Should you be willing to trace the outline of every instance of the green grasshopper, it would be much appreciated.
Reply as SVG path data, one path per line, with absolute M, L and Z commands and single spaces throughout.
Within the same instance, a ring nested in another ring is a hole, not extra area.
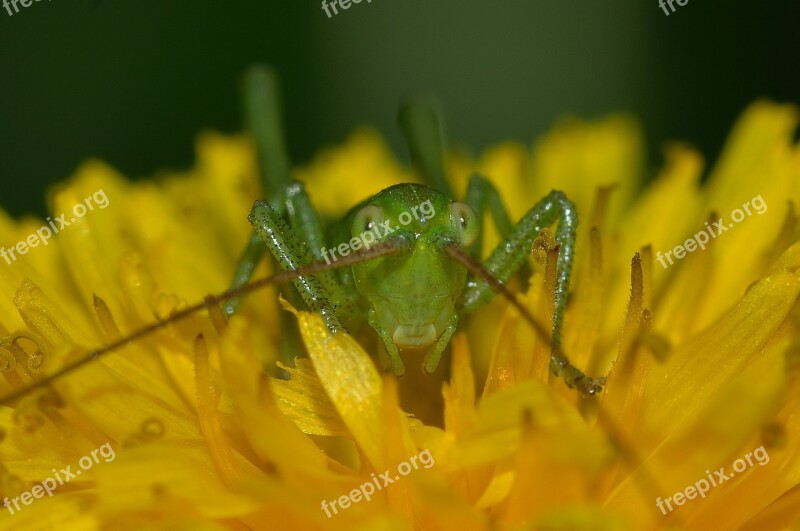
M 321 221 L 301 183 L 290 180 L 279 118 L 277 83 L 272 72 L 254 69 L 247 77 L 245 94 L 250 127 L 258 148 L 259 161 L 268 190 L 277 191 L 271 200 L 257 202 L 248 217 L 255 231 L 241 259 L 232 283 L 234 288 L 246 285 L 266 247 L 285 272 L 316 262 L 331 262 L 325 245 L 332 244 L 349 255 L 348 247 L 361 243 L 361 236 L 375 232 L 385 254 L 314 275 L 297 278 L 292 282 L 308 308 L 320 313 L 331 331 L 354 330 L 367 322 L 384 344 L 380 354 L 382 366 L 400 377 L 405 371 L 401 352 L 408 349 L 427 349 L 422 369 L 430 374 L 436 370 L 442 355 L 458 325 L 460 315 L 472 313 L 488 303 L 500 288 L 524 266 L 533 242 L 542 229 L 558 222 L 554 237 L 559 247 L 551 344 L 551 371 L 564 377 L 567 384 L 591 395 L 602 388 L 602 379 L 589 378 L 571 364 L 561 351 L 561 332 L 575 245 L 577 213 L 573 203 L 560 191 L 552 191 L 529 210 L 516 225 L 512 224 L 495 187 L 480 175 L 472 175 L 463 203 L 455 200 L 445 177 L 443 158 L 444 146 L 441 121 L 434 105 L 414 101 L 401 108 L 399 121 L 410 150 L 413 163 L 426 184 L 396 184 L 357 205 L 327 231 L 330 238 L 327 242 Z M 481 221 L 487 209 L 504 238 L 482 266 L 469 256 L 478 254 L 481 244 Z M 234 313 L 239 300 L 228 300 L 223 309 L 226 316 Z M 422 205 L 428 206 L 428 215 L 418 216 Z
M 552 191 L 529 210 L 516 225 L 512 224 L 496 188 L 480 175 L 472 175 L 464 201 L 456 201 L 445 178 L 443 158 L 444 144 L 441 121 L 436 107 L 425 102 L 410 102 L 401 108 L 399 121 L 411 153 L 412 162 L 426 184 L 399 184 L 386 189 L 352 208 L 327 234 L 301 182 L 291 180 L 289 162 L 284 145 L 276 76 L 270 70 L 255 66 L 245 76 L 245 113 L 255 144 L 263 189 L 268 192 L 267 200 L 255 202 L 248 219 L 255 229 L 236 267 L 229 290 L 171 315 L 88 355 L 2 400 L 9 402 L 127 344 L 205 308 L 221 307 L 224 317 L 234 315 L 244 295 L 269 284 L 292 282 L 297 291 L 284 293 L 292 301 L 320 314 L 331 332 L 356 331 L 366 322 L 375 332 L 385 346 L 379 355 L 382 366 L 400 377 L 405 371 L 401 353 L 409 349 L 424 349 L 423 370 L 433 374 L 458 325 L 460 315 L 475 312 L 499 293 L 517 307 L 525 320 L 551 342 L 550 371 L 587 396 L 601 391 L 605 378 L 589 378 L 570 363 L 561 348 L 561 333 L 576 239 L 577 213 L 573 203 L 560 191 Z M 526 266 L 532 243 L 543 229 L 557 223 L 554 237 L 559 248 L 552 329 L 549 334 L 504 285 Z M 481 221 L 488 210 L 503 239 L 482 265 L 476 260 L 482 243 Z M 250 277 L 268 249 L 283 271 L 253 282 Z M 366 233 L 377 235 L 364 247 L 351 253 L 341 245 L 352 244 Z M 329 243 L 342 250 L 332 263 L 326 247 Z M 284 327 L 295 326 L 285 319 Z M 297 345 L 288 350 L 296 355 Z

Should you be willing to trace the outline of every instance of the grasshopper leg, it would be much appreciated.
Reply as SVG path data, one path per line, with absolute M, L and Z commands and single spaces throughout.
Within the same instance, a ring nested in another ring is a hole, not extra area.
M 447 181 L 444 163 L 444 154 L 445 138 L 442 114 L 436 101 L 422 98 L 407 101 L 402 104 L 398 116 L 398 121 L 409 149 L 412 163 L 415 168 L 425 183 L 451 197 L 455 197 Z
M 573 204 L 561 191 L 552 191 L 525 214 L 509 234 L 495 249 L 484 264 L 485 269 L 501 282 L 506 283 L 525 262 L 533 241 L 542 229 L 558 221 L 555 238 L 560 250 L 556 266 L 556 280 L 554 304 L 554 315 L 551 339 L 551 354 L 550 367 L 553 374 L 563 377 L 570 387 L 577 386 L 592 394 L 602 386 L 602 379 L 596 381 L 588 377 L 570 363 L 561 350 L 561 335 L 574 253 L 577 224 L 577 213 Z M 469 282 L 462 295 L 462 309 L 468 313 L 473 312 L 490 301 L 495 294 L 489 285 L 480 280 Z
M 381 362 L 385 369 L 391 368 L 392 372 L 397 376 L 403 376 L 405 372 L 404 365 L 400 356 L 399 350 L 393 341 L 387 330 L 383 328 L 378 320 L 374 309 L 368 310 L 368 323 L 377 333 L 383 342 L 386 351 L 384 354 L 381 350 Z
M 433 350 L 427 354 L 423 362 L 423 370 L 429 374 L 434 372 L 438 366 L 443 353 L 450 341 L 457 328 L 459 320 L 458 314 L 454 313 L 449 320 L 446 328 L 438 340 Z

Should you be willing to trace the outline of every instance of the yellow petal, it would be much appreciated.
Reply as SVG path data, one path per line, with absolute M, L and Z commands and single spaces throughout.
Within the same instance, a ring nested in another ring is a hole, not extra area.
M 361 449 L 375 470 L 384 470 L 385 464 L 380 424 L 382 393 L 381 380 L 373 362 L 362 348 L 352 337 L 345 333 L 331 334 L 319 315 L 306 312 L 297 312 L 300 329 L 307 350 L 325 390 Z

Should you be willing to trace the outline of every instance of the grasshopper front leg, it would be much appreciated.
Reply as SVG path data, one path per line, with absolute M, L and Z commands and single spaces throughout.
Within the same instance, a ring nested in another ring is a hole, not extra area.
M 556 266 L 556 279 L 554 303 L 554 315 L 551 339 L 551 351 L 550 368 L 552 373 L 563 378 L 570 387 L 579 387 L 585 394 L 593 394 L 602 388 L 603 380 L 590 378 L 581 371 L 572 365 L 561 350 L 561 335 L 574 253 L 575 242 L 578 219 L 574 205 L 561 191 L 552 191 L 527 212 L 510 233 L 495 249 L 484 264 L 485 269 L 501 282 L 506 283 L 525 262 L 533 241 L 543 228 L 547 227 L 558 221 L 555 238 L 560 248 Z M 462 295 L 462 307 L 465 312 L 472 312 L 483 306 L 491 300 L 495 294 L 489 285 L 478 279 L 469 282 Z
M 313 262 L 312 255 L 301 238 L 279 218 L 267 201 L 257 201 L 254 206 L 248 218 L 261 239 L 284 271 L 291 271 Z M 332 282 L 326 281 L 330 277 L 313 275 L 297 278 L 293 282 L 306 305 L 313 311 L 318 311 L 330 330 L 335 332 L 344 329 L 333 304 L 332 292 L 336 289 Z

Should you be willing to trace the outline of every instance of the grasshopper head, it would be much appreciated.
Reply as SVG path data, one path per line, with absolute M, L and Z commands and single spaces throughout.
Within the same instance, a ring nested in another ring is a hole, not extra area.
M 357 290 L 369 302 L 372 326 L 383 335 L 388 335 L 398 349 L 428 348 L 441 336 L 457 309 L 456 303 L 464 287 L 467 273 L 465 267 L 451 259 L 444 250 L 444 245 L 455 242 L 467 247 L 474 241 L 478 231 L 478 217 L 467 204 L 452 201 L 444 195 L 424 186 L 405 184 L 390 188 L 377 195 L 357 210 L 352 217 L 351 235 L 366 242 L 374 237 L 376 242 L 396 241 L 407 250 L 400 254 L 383 257 L 353 265 L 352 270 Z

